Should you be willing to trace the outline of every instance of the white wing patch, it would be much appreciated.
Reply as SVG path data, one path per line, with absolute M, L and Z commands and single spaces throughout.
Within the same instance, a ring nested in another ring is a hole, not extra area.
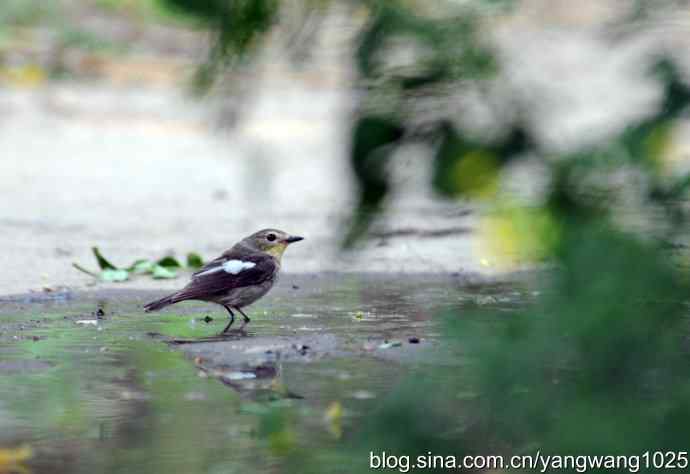
M 223 264 L 222 267 L 225 272 L 236 275 L 242 271 L 246 269 L 250 269 L 256 266 L 256 264 L 252 262 L 247 262 L 239 260 L 229 260 Z
M 255 267 L 256 265 L 255 263 L 251 262 L 239 260 L 233 259 L 235 260 L 229 260 L 225 262 L 221 265 L 197 274 L 196 277 L 199 277 L 223 271 L 230 274 L 236 275 L 240 273 L 241 271 Z

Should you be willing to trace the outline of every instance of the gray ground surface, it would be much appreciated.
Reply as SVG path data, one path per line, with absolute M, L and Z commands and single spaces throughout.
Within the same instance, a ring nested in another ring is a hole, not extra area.
M 196 251 L 210 259 L 242 237 L 263 227 L 275 227 L 306 236 L 306 240 L 290 249 L 284 260 L 285 269 L 294 273 L 321 271 L 456 271 L 463 267 L 477 267 L 467 238 L 458 238 L 453 229 L 465 226 L 466 216 L 454 217 L 455 207 L 417 194 L 395 204 L 388 228 L 408 234 L 377 238 L 356 258 L 337 254 L 343 223 L 351 211 L 351 184 L 339 125 L 348 103 L 344 93 L 328 89 L 281 88 L 259 98 L 245 122 L 232 134 L 222 133 L 210 123 L 213 117 L 204 104 L 188 99 L 176 89 L 137 89 L 67 84 L 26 91 L 0 89 L 0 106 L 6 119 L 0 119 L 0 193 L 5 197 L 0 204 L 0 239 L 4 270 L 0 279 L 0 293 L 17 293 L 54 285 L 83 286 L 92 279 L 71 269 L 71 261 L 93 264 L 90 247 L 97 244 L 116 264 L 126 265 L 138 258 Z M 448 235 L 417 238 L 421 231 L 451 229 Z M 176 286 L 181 282 L 160 283 L 139 279 L 136 286 Z

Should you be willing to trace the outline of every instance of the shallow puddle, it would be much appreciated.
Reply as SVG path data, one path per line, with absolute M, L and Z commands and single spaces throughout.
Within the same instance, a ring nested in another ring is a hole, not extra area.
M 462 288 L 456 279 L 437 276 L 320 275 L 285 278 L 270 295 L 246 311 L 253 318 L 245 333 L 217 338 L 227 319 L 221 307 L 195 302 L 179 304 L 158 313 L 144 314 L 140 306 L 161 294 L 129 290 L 29 295 L 0 300 L 0 449 L 30 449 L 30 456 L 17 462 L 29 472 L 91 473 L 96 472 L 250 472 L 278 467 L 281 460 L 259 434 L 262 416 L 276 406 L 292 406 L 297 414 L 295 436 L 307 444 L 310 437 L 337 442 L 404 377 L 431 364 L 462 365 L 462 355 L 445 351 L 437 315 L 448 309 L 461 309 L 466 305 L 513 308 L 526 294 L 496 287 Z M 337 427 L 327 412 L 338 407 Z

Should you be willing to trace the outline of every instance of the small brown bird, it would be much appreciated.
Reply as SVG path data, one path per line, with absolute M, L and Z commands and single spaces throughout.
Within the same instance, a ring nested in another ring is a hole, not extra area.
M 155 311 L 179 302 L 189 300 L 199 300 L 220 304 L 228 311 L 230 320 L 222 333 L 226 333 L 234 322 L 233 309 L 242 314 L 244 321 L 241 330 L 251 319 L 240 309 L 251 304 L 265 295 L 277 281 L 282 255 L 289 244 L 303 240 L 303 237 L 291 235 L 277 229 L 264 229 L 247 237 L 193 274 L 191 282 L 181 290 L 144 306 L 146 312 Z

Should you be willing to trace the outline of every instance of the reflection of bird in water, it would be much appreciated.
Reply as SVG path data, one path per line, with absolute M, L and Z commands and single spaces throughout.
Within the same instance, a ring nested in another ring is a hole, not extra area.
M 264 229 L 247 237 L 217 258 L 208 263 L 193 275 L 190 283 L 181 290 L 144 306 L 147 312 L 159 310 L 167 306 L 186 300 L 199 300 L 220 304 L 228 311 L 230 320 L 223 333 L 227 332 L 233 323 L 235 317 L 233 309 L 239 312 L 244 319 L 241 329 L 251 320 L 241 309 L 251 304 L 262 297 L 272 288 L 278 277 L 283 253 L 289 244 L 303 240 L 303 237 L 294 236 L 275 229 Z
M 203 359 L 197 358 L 195 362 L 198 369 L 210 376 L 216 378 L 239 393 L 242 397 L 257 401 L 270 401 L 284 399 L 302 399 L 303 397 L 288 390 L 282 381 L 280 364 L 266 361 L 253 367 L 247 367 L 240 369 L 230 369 L 226 367 L 212 368 L 205 367 Z

